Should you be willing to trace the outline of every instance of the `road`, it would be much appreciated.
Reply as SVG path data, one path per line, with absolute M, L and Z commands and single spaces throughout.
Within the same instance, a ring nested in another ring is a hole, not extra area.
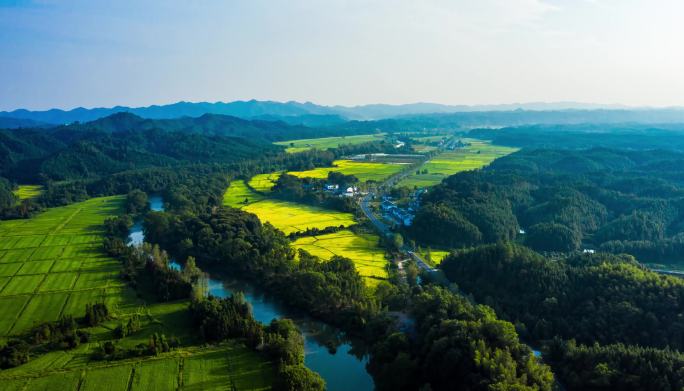
M 370 192 L 362 198 L 360 204 L 362 211 L 380 233 L 385 237 L 392 233 L 391 229 L 374 214 L 369 204 L 375 193 Z M 437 270 L 430 266 L 416 253 L 410 250 L 405 244 L 400 251 L 413 259 L 421 269 L 431 272 Z

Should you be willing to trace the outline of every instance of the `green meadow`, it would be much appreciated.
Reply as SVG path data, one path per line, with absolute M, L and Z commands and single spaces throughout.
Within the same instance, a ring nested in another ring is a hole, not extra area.
M 323 178 L 327 178 L 329 172 L 339 172 L 346 175 L 355 175 L 360 181 L 364 182 L 372 180 L 377 182 L 381 182 L 404 169 L 406 165 L 394 163 L 359 162 L 351 160 L 337 160 L 333 162 L 333 167 L 319 167 L 311 170 L 303 171 L 292 171 L 287 173 L 299 177 Z
M 399 182 L 397 186 L 420 187 L 426 187 L 433 186 L 440 183 L 444 178 L 462 171 L 472 170 L 482 168 L 498 158 L 516 152 L 516 148 L 493 145 L 487 141 L 469 139 L 465 139 L 470 145 L 464 148 L 456 150 L 442 152 L 426 162 L 419 168 L 420 174 L 412 173 Z M 422 173 L 424 169 L 428 172 Z
M 42 193 L 43 189 L 42 185 L 19 185 L 17 189 L 13 191 L 14 195 L 21 200 L 27 199 L 31 199 L 37 197 Z
M 119 278 L 120 263 L 104 254 L 101 246 L 104 219 L 123 213 L 123 196 L 92 199 L 62 207 L 52 208 L 30 219 L 0 221 L 0 312 L 0 342 L 27 332 L 36 324 L 59 319 L 62 315 L 84 316 L 86 303 L 105 302 L 112 313 L 112 319 L 90 329 L 91 340 L 71 350 L 59 350 L 32 356 L 29 362 L 21 366 L 0 371 L 0 380 L 4 389 L 47 390 L 125 390 L 134 389 L 177 390 L 180 384 L 186 389 L 223 389 L 232 381 L 241 389 L 267 389 L 272 379 L 272 365 L 256 354 L 236 344 L 207 348 L 192 346 L 200 342 L 188 315 L 188 301 L 164 303 L 146 302 Z M 142 330 L 116 342 L 120 348 L 131 348 L 138 344 L 147 342 L 154 332 L 180 338 L 182 347 L 165 355 L 110 362 L 92 360 L 92 354 L 102 341 L 113 339 L 112 330 L 122 321 L 134 315 L 141 317 Z M 192 370 L 192 376 L 183 370 L 185 362 Z
M 384 133 L 377 134 L 359 135 L 350 136 L 328 137 L 324 138 L 292 140 L 279 142 L 274 143 L 278 145 L 286 146 L 286 152 L 291 153 L 306 151 L 314 148 L 319 149 L 337 148 L 341 145 L 360 144 L 375 141 L 379 141 L 384 139 Z

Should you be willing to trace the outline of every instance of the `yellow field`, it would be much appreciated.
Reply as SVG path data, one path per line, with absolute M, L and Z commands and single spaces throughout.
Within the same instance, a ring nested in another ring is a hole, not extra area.
M 372 287 L 376 285 L 379 281 L 387 278 L 388 274 L 386 269 L 388 262 L 385 256 L 385 251 L 379 245 L 379 237 L 374 234 L 357 234 L 349 230 L 343 230 L 336 233 L 327 234 L 313 237 L 303 237 L 296 240 L 292 245 L 298 249 L 303 249 L 314 255 L 324 259 L 330 259 L 332 256 L 337 255 L 349 258 L 353 261 L 360 275 L 364 277 L 367 285 Z
M 449 251 L 443 250 L 431 249 L 429 258 L 427 250 L 420 251 L 420 254 L 423 259 L 434 265 L 439 265 L 445 257 L 451 253 Z
M 252 191 L 240 180 L 232 181 L 224 197 L 224 205 L 242 209 L 258 216 L 262 222 L 269 222 L 277 228 L 288 234 L 292 232 L 306 230 L 306 228 L 325 228 L 331 226 L 349 226 L 355 224 L 352 214 L 346 213 L 285 201 L 270 199 Z M 245 199 L 250 201 L 244 204 Z
M 288 172 L 288 174 L 300 177 L 323 178 L 327 178 L 329 172 L 339 172 L 348 175 L 353 175 L 363 182 L 371 180 L 381 182 L 392 175 L 397 173 L 404 169 L 406 165 L 391 163 L 360 162 L 349 160 L 337 160 L 333 162 L 334 167 L 321 167 L 305 171 L 296 171 Z
M 281 174 L 282 173 L 277 172 L 273 173 L 260 174 L 256 175 L 249 180 L 248 185 L 254 189 L 259 192 L 266 193 L 270 192 L 273 186 L 274 186 Z
M 287 146 L 286 152 L 291 153 L 301 152 L 315 148 L 320 149 L 336 148 L 341 145 L 358 144 L 374 141 L 378 141 L 384 139 L 384 133 L 378 134 L 359 135 L 351 136 L 329 137 L 324 138 L 292 140 L 279 142 L 273 144 Z
M 458 172 L 472 170 L 482 168 L 498 158 L 517 151 L 518 149 L 514 148 L 494 145 L 486 141 L 471 139 L 464 139 L 472 145 L 470 145 L 462 149 L 451 151 L 446 151 L 436 156 L 428 161 L 419 168 L 420 171 L 427 170 L 426 174 L 411 174 L 398 183 L 399 186 L 418 187 L 426 187 L 438 184 L 445 178 Z
M 346 227 L 356 224 L 353 214 L 329 210 L 296 203 L 267 198 L 251 190 L 240 180 L 232 182 L 224 197 L 224 205 L 235 207 L 254 214 L 263 222 L 269 222 L 286 234 L 311 228 L 322 228 L 341 225 Z M 349 230 L 343 230 L 336 233 L 322 235 L 315 237 L 304 237 L 297 240 L 292 244 L 296 248 L 302 248 L 311 253 L 324 259 L 329 259 L 334 255 L 344 256 L 353 260 L 359 272 L 364 278 L 368 286 L 374 286 L 382 279 L 387 279 L 386 261 L 384 249 L 379 246 L 379 236 L 372 234 L 356 234 Z M 252 201 L 243 204 L 245 197 Z
M 31 199 L 37 197 L 41 194 L 43 190 L 43 186 L 39 185 L 19 185 L 17 190 L 13 192 L 15 196 L 21 200 L 27 199 Z
M 246 184 L 244 180 L 235 180 L 230 183 L 229 187 L 224 195 L 223 204 L 226 205 L 237 208 L 241 208 L 249 204 L 261 201 L 266 198 L 264 196 L 251 190 Z

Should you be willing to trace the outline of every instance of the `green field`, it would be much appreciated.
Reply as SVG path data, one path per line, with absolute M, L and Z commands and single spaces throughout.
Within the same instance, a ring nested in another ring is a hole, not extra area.
M 288 172 L 288 174 L 300 177 L 323 178 L 327 178 L 329 172 L 339 172 L 348 175 L 353 175 L 363 182 L 371 180 L 379 182 L 383 181 L 392 175 L 401 171 L 406 167 L 403 164 L 391 163 L 358 162 L 350 160 L 337 160 L 333 162 L 333 167 L 321 167 L 305 171 L 296 171 Z
M 15 335 L 26 331 L 36 323 L 58 319 L 70 302 L 78 301 L 80 296 L 99 291 L 100 300 L 104 289 L 121 285 L 117 277 L 118 261 L 104 257 L 100 250 L 102 225 L 105 218 L 116 215 L 122 211 L 123 197 L 108 197 L 93 199 L 64 207 L 50 209 L 31 219 L 0 221 L 0 241 L 3 245 L 0 251 L 0 272 L 10 278 L 0 291 L 0 296 L 14 303 L 25 302 L 19 311 L 5 312 L 6 317 L 2 331 L 4 336 Z M 82 265 L 95 260 L 99 263 L 97 270 L 85 270 Z M 82 313 L 85 309 L 85 304 L 78 310 Z
M 374 141 L 384 140 L 384 134 L 380 133 L 378 134 L 359 135 L 349 136 L 331 137 L 311 139 L 304 139 L 276 142 L 277 145 L 287 146 L 286 152 L 291 153 L 301 152 L 315 148 L 320 149 L 336 148 L 341 145 L 358 144 Z
M 254 176 L 249 180 L 248 185 L 258 192 L 266 193 L 270 192 L 277 181 L 281 174 L 282 173 L 277 172 L 273 173 L 259 174 Z
M 472 170 L 484 167 L 497 158 L 505 156 L 518 150 L 515 148 L 493 145 L 486 141 L 470 139 L 465 140 L 471 144 L 464 148 L 452 151 L 446 151 L 439 154 L 422 165 L 418 170 L 422 171 L 427 169 L 427 173 L 413 174 L 406 177 L 398 183 L 398 186 L 419 187 L 429 187 L 440 183 L 444 178 L 462 171 Z
M 266 389 L 272 380 L 272 365 L 255 353 L 235 344 L 228 344 L 221 347 L 201 348 L 191 346 L 200 342 L 188 314 L 188 301 L 165 303 L 147 303 L 136 296 L 136 292 L 121 281 L 119 261 L 106 256 L 101 249 L 103 220 L 123 212 L 123 196 L 97 198 L 63 207 L 52 208 L 30 219 L 0 221 L 0 312 L 0 342 L 29 330 L 37 323 L 56 320 L 63 315 L 84 316 L 86 303 L 105 302 L 112 312 L 113 319 L 89 330 L 92 340 L 71 350 L 57 350 L 32 357 L 28 364 L 0 371 L 1 389 L 50 390 L 124 390 L 135 389 L 176 390 L 181 383 L 187 389 L 225 389 L 232 379 L 240 389 Z M 92 361 L 91 354 L 101 341 L 112 339 L 112 331 L 120 321 L 134 314 L 141 316 L 142 330 L 119 341 L 118 345 L 123 348 L 130 348 L 147 341 L 154 332 L 178 337 L 183 347 L 165 355 L 120 361 Z M 182 371 L 185 360 L 189 362 L 206 361 L 203 365 L 194 365 L 192 376 Z M 185 382 L 184 375 L 191 377 Z
M 383 248 L 379 246 L 379 237 L 374 234 L 358 234 L 348 230 L 343 230 L 338 232 L 312 237 L 303 237 L 296 240 L 292 245 L 298 249 L 303 249 L 310 253 L 323 259 L 329 259 L 335 255 L 346 257 L 351 259 L 354 263 L 360 275 L 364 277 L 368 286 L 375 286 L 380 280 L 388 278 L 387 268 L 388 262 L 385 256 L 385 252 Z
M 43 190 L 43 186 L 39 185 L 19 185 L 17 189 L 13 191 L 14 195 L 21 200 L 34 198 L 39 196 Z
M 306 228 L 325 228 L 331 226 L 349 226 L 355 224 L 353 217 L 350 213 L 344 213 L 307 205 L 267 198 L 249 189 L 242 180 L 232 181 L 224 197 L 224 205 L 243 209 L 258 216 L 261 221 L 270 223 L 287 234 L 292 232 L 306 230 Z M 251 200 L 247 204 L 243 203 L 245 199 Z
M 230 383 L 234 384 L 240 390 L 269 390 L 274 376 L 272 365 L 264 360 L 256 353 L 236 343 L 225 343 L 218 346 L 184 349 L 154 357 L 110 362 L 99 362 L 86 367 L 67 368 L 43 367 L 41 373 L 24 376 L 10 376 L 4 371 L 0 373 L 0 380 L 3 384 L 2 389 L 13 390 L 50 391 L 54 390 L 77 391 L 94 391 L 105 390 L 112 391 L 143 390 L 221 390 L 230 389 Z
M 223 204 L 226 205 L 237 208 L 241 208 L 247 205 L 264 200 L 266 197 L 256 192 L 249 188 L 244 180 L 232 180 L 223 198 Z

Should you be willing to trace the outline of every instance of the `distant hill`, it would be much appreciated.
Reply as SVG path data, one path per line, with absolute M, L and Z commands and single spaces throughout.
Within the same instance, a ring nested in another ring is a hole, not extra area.
M 20 118 L 4 117 L 0 117 L 0 129 L 7 129 L 26 128 L 47 127 L 54 125 L 30 119 Z
M 651 122 L 671 122 L 666 119 L 673 115 L 684 118 L 684 110 L 680 108 L 658 109 L 633 108 L 617 105 L 586 104 L 570 102 L 548 103 L 531 103 L 469 106 L 463 105 L 447 105 L 431 103 L 417 103 L 397 105 L 377 104 L 354 106 L 325 106 L 307 102 L 302 103 L 293 101 L 283 102 L 250 100 L 250 101 L 216 102 L 179 102 L 171 104 L 142 107 L 117 106 L 109 108 L 78 108 L 70 110 L 53 109 L 44 111 L 32 111 L 21 109 L 8 112 L 0 112 L 0 117 L 30 120 L 53 124 L 67 124 L 75 122 L 88 122 L 120 112 L 128 112 L 147 119 L 174 119 L 184 117 L 198 117 L 208 114 L 226 115 L 246 119 L 259 119 L 278 120 L 292 124 L 300 124 L 310 126 L 330 125 L 337 120 L 373 120 L 414 115 L 490 112 L 509 112 L 520 110 L 527 112 L 570 111 L 613 111 L 621 113 L 638 113 L 639 120 Z
M 107 132 L 160 129 L 169 132 L 179 132 L 197 134 L 242 137 L 272 142 L 294 139 L 309 138 L 365 133 L 369 132 L 367 128 L 349 129 L 343 127 L 315 128 L 297 124 L 292 125 L 283 121 L 263 120 L 249 120 L 227 115 L 205 114 L 199 117 L 185 117 L 174 119 L 147 119 L 128 112 L 121 112 L 83 124 L 78 123 L 60 127 L 59 129 L 68 129 L 73 132 L 79 132 L 97 130 Z M 332 120 L 321 119 L 320 123 L 328 123 Z M 340 123 L 333 119 L 331 123 Z

